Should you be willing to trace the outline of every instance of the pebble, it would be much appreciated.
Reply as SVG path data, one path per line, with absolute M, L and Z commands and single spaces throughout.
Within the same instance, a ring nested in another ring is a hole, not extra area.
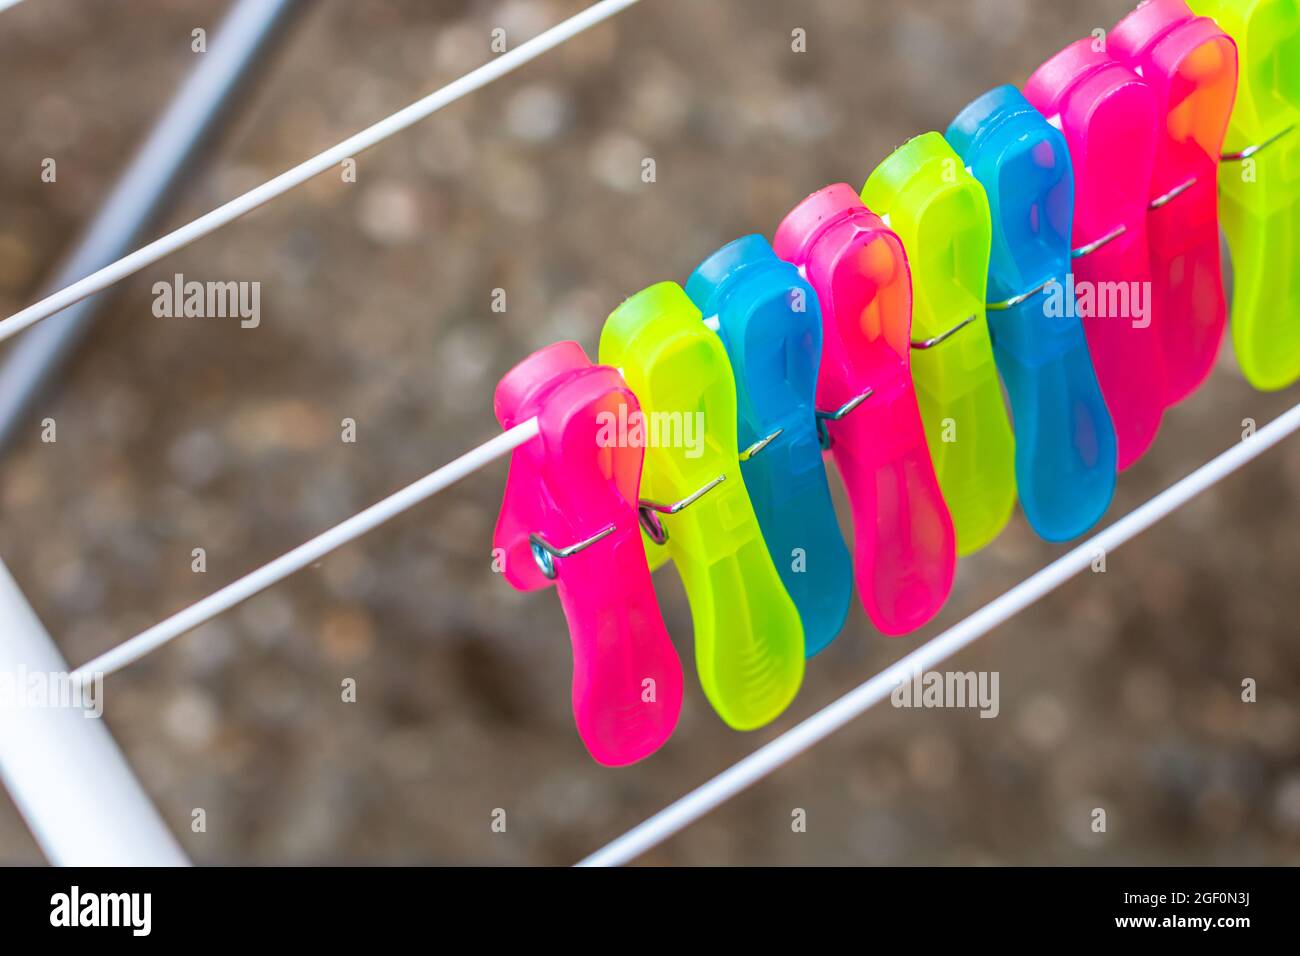
M 511 135 L 526 142 L 544 142 L 553 139 L 565 130 L 571 119 L 572 108 L 570 99 L 555 88 L 541 85 L 528 85 L 513 93 L 507 102 L 505 114 L 505 124 Z
M 387 180 L 364 187 L 358 211 L 358 224 L 364 235 L 381 245 L 393 246 L 414 241 L 424 233 L 418 198 L 414 190 L 406 184 L 391 180 Z
M 196 429 L 186 432 L 174 441 L 168 451 L 168 463 L 176 477 L 191 489 L 201 489 L 209 485 L 224 472 L 228 458 L 228 453 L 220 437 L 208 429 Z
M 625 133 L 611 132 L 601 136 L 592 147 L 588 159 L 588 166 L 591 173 L 600 183 L 613 190 L 624 192 L 636 192 L 646 185 L 642 180 L 642 163 L 650 154 L 645 144 Z
M 172 739 L 187 749 L 198 750 L 205 748 L 212 742 L 218 725 L 219 717 L 215 703 L 207 694 L 194 688 L 185 688 L 174 693 L 163 712 L 163 728 Z

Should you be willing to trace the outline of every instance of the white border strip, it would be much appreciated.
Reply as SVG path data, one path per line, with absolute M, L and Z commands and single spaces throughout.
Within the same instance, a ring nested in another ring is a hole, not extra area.
M 631 830 L 581 861 L 578 866 L 607 866 L 624 864 L 659 844 L 818 743 L 890 695 L 899 683 L 942 662 L 1087 568 L 1099 550 L 1107 552 L 1123 544 L 1300 429 L 1300 403 L 1249 438 L 1231 448 L 924 645 Z

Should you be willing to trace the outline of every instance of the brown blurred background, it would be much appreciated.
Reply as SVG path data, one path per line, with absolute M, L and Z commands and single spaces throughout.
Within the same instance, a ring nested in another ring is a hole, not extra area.
M 684 280 L 701 258 L 737 235 L 770 230 L 803 195 L 833 180 L 860 185 L 877 162 L 912 134 L 943 127 L 966 102 L 996 84 L 1021 82 L 1051 52 L 1128 11 L 1126 0 L 1037 3 L 1026 0 L 650 0 L 360 157 L 355 185 L 329 174 L 133 278 L 0 470 L 0 553 L 72 663 L 77 665 L 445 462 L 493 433 L 492 384 L 519 357 L 559 338 L 578 338 L 593 355 L 602 319 L 626 295 L 660 279 Z M 769 729 L 738 735 L 710 712 L 694 676 L 689 611 L 671 568 L 655 579 L 689 679 L 678 733 L 658 755 L 631 769 L 607 770 L 590 761 L 571 725 L 567 629 L 553 594 L 519 595 L 489 569 L 490 539 L 506 471 L 502 462 L 107 681 L 107 720 L 192 858 L 201 863 L 569 863 L 592 851 L 1062 553 L 1036 539 L 1020 515 L 990 548 L 961 562 L 955 591 L 939 621 L 903 640 L 876 635 L 856 604 L 844 635 L 811 664 L 797 704 Z M 1110 557 L 1107 572 L 1078 579 L 949 663 L 952 669 L 1001 672 L 1001 715 L 879 708 L 644 858 L 657 864 L 1300 863 L 1300 441 L 1292 440 Z M 28 305 L 192 62 L 191 29 L 216 30 L 223 0 L 38 0 L 0 15 L 0 313 Z M 166 226 L 180 225 L 487 60 L 495 26 L 517 43 L 582 7 L 582 0 L 318 0 Z M 1263 424 L 1297 400 L 1300 391 L 1261 395 L 1243 383 L 1227 345 L 1218 371 L 1192 400 L 1170 413 L 1154 450 L 1120 482 L 1110 521 L 1235 442 L 1247 417 Z M 150 285 L 178 272 L 197 280 L 261 280 L 262 324 L 154 318 Z M 38 862 L 42 857 L 7 797 L 0 797 L 0 863 Z M 339 682 L 356 677 L 359 702 L 340 703 Z M 42 158 L 58 159 L 58 183 L 40 182 Z M 1091 808 L 1107 809 L 1108 833 L 1090 832 Z M 58 443 L 41 443 L 39 420 L 57 420 Z M 356 445 L 339 441 L 343 417 L 359 423 Z M 658 182 L 641 183 L 641 158 L 656 158 Z M 790 52 L 793 28 L 807 29 L 808 53 Z M 191 572 L 192 548 L 207 549 L 208 573 Z M 1240 702 L 1243 678 L 1258 681 L 1258 703 Z M 194 807 L 207 810 L 207 833 L 189 832 Z M 791 833 L 792 809 L 807 810 L 807 833 Z M 496 287 L 509 294 L 505 316 L 489 308 Z M 507 810 L 507 833 L 490 831 L 493 809 Z

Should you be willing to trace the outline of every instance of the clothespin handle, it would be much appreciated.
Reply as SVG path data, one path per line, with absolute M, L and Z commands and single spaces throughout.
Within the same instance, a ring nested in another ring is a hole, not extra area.
M 1159 324 L 1167 374 L 1167 405 L 1189 396 L 1212 371 L 1226 329 L 1227 307 L 1221 267 L 1217 185 L 1219 164 L 1237 88 L 1237 51 L 1234 42 L 1210 18 L 1196 17 L 1182 0 L 1151 0 L 1127 16 L 1112 30 L 1108 40 L 1111 54 L 1143 77 L 1155 95 L 1159 125 L 1147 216 L 1152 267 L 1152 309 L 1164 318 Z
M 870 175 L 861 194 L 864 203 L 885 215 L 906 250 L 912 279 L 913 305 L 911 369 L 929 448 L 941 490 L 955 526 L 958 556 L 975 552 L 993 540 L 1008 523 L 1015 505 L 1014 443 L 991 346 L 985 308 L 990 242 L 989 208 L 983 187 L 968 172 L 941 134 L 932 131 L 913 138 L 893 152 Z
M 773 564 L 740 472 L 734 376 L 721 341 L 704 323 L 702 314 L 676 283 L 662 282 L 634 294 L 609 316 L 601 332 L 600 359 L 622 369 L 658 433 L 648 449 L 642 493 L 667 550 L 680 574 L 693 612 L 697 670 L 706 696 L 721 718 L 735 729 L 750 730 L 770 722 L 787 707 L 798 691 L 804 672 L 804 638 L 801 620 Z
M 777 229 L 773 247 L 781 257 L 796 264 L 818 293 L 823 315 L 823 357 L 817 397 L 831 451 L 847 489 L 853 511 L 856 573 L 860 598 L 876 626 L 886 634 L 904 634 L 921 626 L 938 612 L 950 591 L 955 565 L 955 537 L 951 518 L 941 495 L 925 437 L 910 371 L 911 284 L 906 256 L 900 241 L 845 183 L 816 192 L 792 211 Z
M 1119 470 L 1132 466 L 1154 442 L 1166 403 L 1166 375 L 1158 316 L 1152 312 L 1150 257 L 1147 230 L 1148 193 L 1155 159 L 1156 103 L 1149 85 L 1088 38 L 1070 45 L 1041 66 L 1026 83 L 1023 94 L 1049 121 L 1060 125 L 1069 147 L 1075 180 L 1072 281 L 1064 303 L 1081 314 L 1093 362 L 1117 434 Z
M 687 282 L 686 291 L 721 339 L 735 375 L 742 474 L 773 563 L 803 622 L 806 654 L 810 657 L 827 647 L 842 629 L 852 597 L 852 564 L 837 522 L 819 442 L 815 398 L 822 347 L 822 320 L 816 294 L 793 266 L 777 257 L 765 237 L 754 235 L 731 242 L 702 262 Z
M 684 687 L 680 662 L 666 631 L 651 582 L 638 522 L 638 499 L 644 448 L 624 440 L 618 424 L 640 415 L 638 402 L 615 369 L 592 365 L 577 343 L 563 342 L 539 351 L 516 366 L 498 385 L 494 403 L 499 422 L 507 428 L 536 416 L 539 436 L 514 451 L 494 542 L 504 555 L 504 574 L 515 587 L 528 591 L 554 583 L 569 626 L 574 658 L 572 704 L 578 731 L 595 760 L 607 765 L 623 765 L 640 760 L 664 744 L 676 726 Z

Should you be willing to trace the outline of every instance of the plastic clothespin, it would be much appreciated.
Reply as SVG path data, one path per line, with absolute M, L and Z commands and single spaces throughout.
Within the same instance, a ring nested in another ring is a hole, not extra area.
M 1073 228 L 1073 273 L 1067 282 L 1065 304 L 1081 315 L 1096 373 L 1115 428 L 1118 442 L 1118 466 L 1121 471 L 1135 463 L 1153 443 L 1161 422 L 1167 392 L 1160 324 L 1171 319 L 1154 312 L 1151 296 L 1151 271 L 1146 222 L 1158 124 L 1155 97 L 1149 85 L 1090 39 L 1079 40 L 1046 62 L 1026 83 L 1023 94 L 1052 124 L 1063 130 L 1072 159 L 1076 192 Z
M 1185 399 L 1204 381 L 1214 366 L 1226 325 L 1226 303 L 1221 269 L 1217 190 L 1219 162 L 1238 83 L 1236 44 L 1211 19 L 1195 16 L 1183 0 L 1150 0 L 1122 20 L 1107 37 L 1111 54 L 1144 78 L 1156 95 L 1159 128 L 1155 165 L 1149 192 L 1148 230 L 1153 282 L 1153 309 L 1158 316 L 1167 376 L 1166 405 Z
M 638 419 L 638 402 L 615 369 L 593 365 L 576 342 L 562 342 L 538 351 L 512 369 L 497 386 L 493 405 L 499 422 L 507 429 L 536 416 L 539 436 L 514 450 L 493 544 L 504 553 L 504 577 L 519 590 L 536 590 L 554 583 L 569 624 L 574 657 L 572 705 L 579 734 L 593 757 L 604 765 L 625 765 L 646 757 L 667 741 L 676 726 L 683 694 L 682 666 L 665 628 L 651 582 L 638 517 L 638 499 L 644 450 L 635 443 L 619 442 L 617 423 Z
M 990 342 L 985 308 L 990 242 L 990 215 L 983 187 L 963 168 L 963 164 L 939 132 L 929 132 L 906 142 L 873 171 L 860 195 L 865 204 L 877 212 L 903 243 L 910 267 L 913 295 L 911 367 L 923 423 L 938 482 L 954 524 L 958 556 L 979 550 L 999 534 L 1010 518 L 1016 501 L 1015 447 Z
M 842 629 L 852 597 L 852 562 L 839 528 L 830 493 L 816 425 L 815 398 L 822 339 L 821 314 L 815 292 L 792 265 L 778 258 L 765 237 L 751 234 L 723 247 L 699 265 L 684 289 L 724 344 L 735 379 L 741 471 L 773 563 L 800 614 L 808 658 L 827 647 Z
M 1049 541 L 1065 541 L 1080 535 L 1099 520 L 1111 502 L 1116 483 L 1117 448 L 1114 428 L 1099 387 L 1080 318 L 1059 306 L 1066 291 L 1070 267 L 1074 188 L 1070 156 L 1065 139 L 1012 85 L 992 90 L 965 107 L 945 134 L 971 175 L 984 185 L 992 218 L 988 318 L 995 356 L 1009 395 L 1015 428 L 1017 481 L 1022 508 L 1034 531 Z
M 822 360 L 817 392 L 824 444 L 828 443 L 848 492 L 854 518 L 856 577 L 862 602 L 877 628 L 890 635 L 905 634 L 925 624 L 940 610 L 950 591 L 955 568 L 955 537 L 951 518 L 941 494 L 926 441 L 910 370 L 911 287 L 907 260 L 901 242 L 846 184 L 835 184 L 809 196 L 778 227 L 773 245 L 778 255 L 796 265 L 818 294 L 823 316 Z
M 1231 326 L 1235 352 L 1246 379 L 1259 390 L 1282 389 L 1300 379 L 1300 270 L 1296 266 L 1300 250 L 1300 3 L 1295 0 L 1191 0 L 1191 9 L 1211 18 L 1235 40 L 1240 58 L 1240 82 L 1227 136 L 1219 180 L 1220 214 L 1232 255 L 1233 279 Z
M 646 423 L 646 466 L 642 482 L 642 522 L 651 539 L 663 545 L 681 575 L 693 613 L 697 666 L 704 693 L 723 720 L 738 731 L 757 728 L 776 718 L 795 697 L 804 674 L 804 637 L 798 611 L 784 588 L 765 543 L 740 470 L 735 385 L 724 347 L 679 285 L 665 281 L 634 294 L 609 316 L 601 333 L 600 361 L 619 367 L 641 401 Z

